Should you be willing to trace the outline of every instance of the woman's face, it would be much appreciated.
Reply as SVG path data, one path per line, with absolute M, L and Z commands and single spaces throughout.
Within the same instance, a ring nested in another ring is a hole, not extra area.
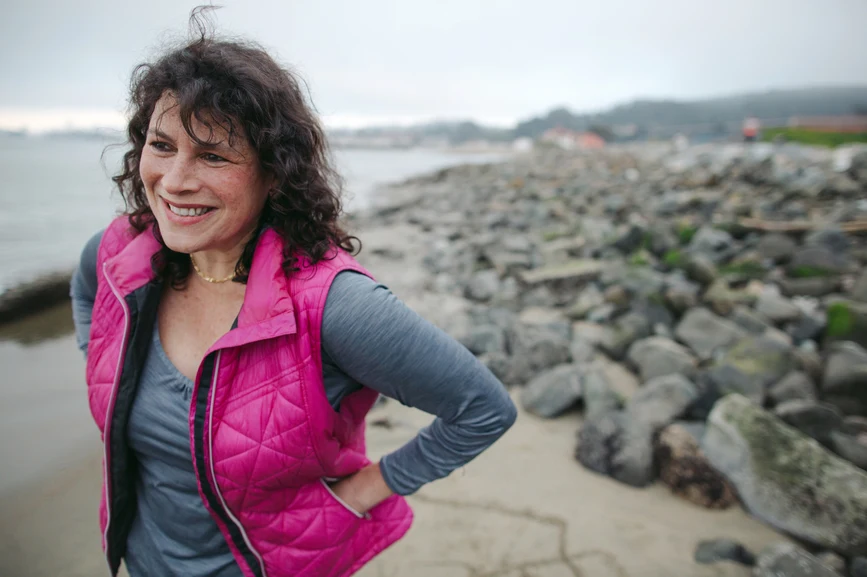
M 165 94 L 157 104 L 151 119 L 140 163 L 140 172 L 149 204 L 158 223 L 163 240 L 170 249 L 183 253 L 206 251 L 233 252 L 244 244 L 254 231 L 267 198 L 270 182 L 262 173 L 256 153 L 249 146 L 244 135 L 236 135 L 230 146 L 227 132 L 215 123 L 212 136 L 206 126 L 192 119 L 192 129 L 198 137 L 209 142 L 209 146 L 201 146 L 191 139 L 183 127 L 174 98 Z

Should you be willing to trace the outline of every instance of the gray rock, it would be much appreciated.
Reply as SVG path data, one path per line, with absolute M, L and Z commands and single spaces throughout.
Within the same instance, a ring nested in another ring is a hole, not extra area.
M 826 310 L 828 329 L 825 334 L 825 344 L 835 341 L 853 341 L 867 348 L 867 303 L 863 303 L 844 299 L 835 298 L 826 300 L 827 306 Z
M 472 354 L 479 355 L 499 351 L 505 351 L 506 343 L 505 333 L 502 328 L 495 325 L 475 325 L 470 328 L 468 333 L 462 336 L 459 340 Z
M 577 320 L 585 318 L 589 312 L 595 308 L 604 304 L 604 299 L 601 291 L 595 285 L 591 284 L 582 290 L 575 302 L 567 311 L 567 315 L 571 318 Z
M 656 442 L 654 455 L 661 481 L 670 488 L 673 493 L 697 505 L 712 509 L 724 509 L 737 502 L 733 489 L 721 474 L 713 468 L 701 452 L 698 442 L 687 429 L 677 424 L 672 424 L 661 431 Z
M 861 433 L 857 435 L 851 435 L 838 431 L 832 431 L 830 434 L 831 447 L 838 455 L 862 469 L 867 470 L 867 433 Z
M 622 405 L 621 398 L 612 389 L 605 372 L 598 367 L 591 367 L 583 376 L 583 395 L 585 411 L 585 418 L 593 418 L 602 414 L 620 409 Z
M 861 416 L 845 416 L 841 431 L 847 434 L 854 435 L 859 435 L 863 433 L 867 434 L 867 417 Z
M 641 247 L 644 241 L 645 235 L 645 230 L 643 226 L 631 225 L 629 229 L 614 242 L 611 244 L 624 254 L 629 255 Z
M 867 404 L 867 351 L 856 343 L 850 342 L 840 342 L 831 345 L 822 381 L 822 395 L 825 400 L 839 407 L 847 414 L 864 414 Z
M 764 235 L 755 248 L 762 257 L 777 262 L 784 262 L 791 258 L 797 248 L 796 242 L 790 237 L 786 235 L 778 233 L 773 233 Z
M 688 248 L 689 252 L 695 255 L 700 255 L 708 259 L 715 264 L 727 261 L 736 253 L 736 248 L 733 240 L 730 234 L 725 231 L 704 226 L 699 229 L 692 239 Z
M 774 293 L 773 291 L 765 290 L 758 298 L 755 304 L 755 310 L 771 322 L 776 324 L 780 324 L 797 320 L 801 315 L 801 311 L 796 305 L 786 298 Z
M 827 446 L 831 446 L 831 433 L 842 426 L 843 416 L 839 410 L 832 405 L 805 399 L 793 399 L 780 404 L 774 409 L 774 414 L 791 426 L 801 431 L 801 432 Z
M 804 372 L 815 382 L 821 381 L 823 372 L 822 359 L 816 349 L 809 349 L 802 346 L 808 343 L 812 343 L 812 341 L 806 341 L 793 350 L 793 358 L 795 362 L 795 367 Z
M 696 306 L 698 302 L 698 292 L 697 287 L 680 284 L 668 288 L 665 292 L 664 296 L 666 304 L 679 315 Z
M 653 336 L 635 342 L 629 349 L 627 356 L 629 362 L 637 368 L 643 381 L 645 381 L 661 376 L 678 373 L 688 376 L 693 373 L 697 365 L 697 360 L 686 348 L 667 338 Z
M 813 246 L 800 249 L 793 256 L 787 268 L 790 274 L 795 277 L 802 276 L 806 274 L 827 275 L 841 274 L 847 271 L 849 264 L 847 259 L 839 254 L 827 248 L 818 246 Z
M 613 328 L 596 323 L 581 321 L 572 324 L 573 341 L 579 341 L 586 342 L 598 347 L 601 343 L 610 343 L 614 337 L 614 333 Z
M 791 543 L 780 543 L 768 547 L 761 552 L 752 573 L 753 577 L 839 577 L 841 576 L 817 558 L 804 550 Z
M 856 281 L 850 293 L 850 297 L 855 300 L 863 302 L 867 302 L 867 268 L 860 275 Z
M 612 338 L 608 341 L 599 343 L 598 347 L 613 359 L 618 360 L 623 359 L 632 343 L 639 339 L 649 336 L 651 331 L 651 327 L 647 318 L 643 315 L 631 312 L 617 319 L 614 324 Z
M 522 405 L 527 411 L 544 418 L 553 418 L 573 407 L 581 397 L 582 391 L 581 383 L 582 377 L 579 367 L 571 364 L 564 364 L 545 371 L 530 381 L 522 391 L 520 398 Z
M 816 400 L 816 387 L 812 379 L 805 373 L 801 371 L 791 371 L 768 389 L 768 397 L 772 404 L 777 405 L 790 400 Z
M 718 270 L 712 261 L 705 255 L 697 254 L 688 256 L 685 265 L 685 271 L 689 279 L 706 286 L 714 282 L 718 276 Z
M 640 384 L 636 376 L 621 364 L 610 360 L 604 356 L 599 356 L 594 363 L 594 367 L 597 368 L 604 374 L 609 385 L 612 390 L 623 403 L 627 402 L 635 396 L 640 388 Z
M 733 483 L 745 508 L 764 522 L 804 540 L 846 555 L 860 555 L 867 552 L 867 473 L 827 451 L 820 444 L 792 428 L 740 395 L 732 394 L 718 401 L 708 419 L 708 428 L 702 441 L 702 449 L 713 465 Z
M 748 566 L 753 566 L 756 561 L 755 555 L 744 546 L 738 542 L 728 539 L 713 539 L 715 540 L 702 541 L 699 543 L 694 554 L 694 559 L 697 563 L 704 564 L 709 564 L 721 561 L 730 561 Z
M 867 577 L 867 556 L 859 556 L 852 559 L 850 567 L 850 577 Z
M 821 297 L 833 293 L 839 289 L 841 284 L 839 277 L 815 277 L 811 278 L 787 278 L 780 280 L 781 293 L 788 296 L 800 296 Z
M 499 273 L 493 269 L 487 269 L 476 272 L 471 278 L 466 289 L 466 296 L 474 300 L 481 301 L 486 301 L 491 299 L 497 292 L 500 286 L 500 282 Z
M 675 330 L 675 334 L 679 340 L 691 348 L 700 359 L 709 359 L 715 350 L 729 345 L 746 335 L 745 331 L 730 321 L 715 315 L 705 308 L 696 308 L 691 310 L 685 315 Z
M 734 323 L 748 332 L 752 334 L 764 334 L 771 325 L 767 319 L 758 313 L 747 307 L 742 305 L 736 305 L 732 313 L 729 318 Z
M 719 279 L 710 286 L 705 292 L 703 296 L 703 300 L 710 305 L 713 310 L 718 314 L 725 316 L 730 315 L 738 305 L 752 305 L 756 299 L 756 295 L 746 290 L 738 288 L 731 288 L 726 279 Z
M 479 359 L 498 379 L 505 383 L 507 383 L 513 370 L 511 358 L 503 352 L 497 351 L 481 355 Z
M 685 413 L 693 402 L 698 398 L 698 391 L 695 385 L 683 375 L 674 374 L 654 378 L 644 384 L 632 398 L 626 408 L 627 415 L 634 421 L 639 421 L 647 424 L 651 430 L 655 432 L 666 426 Z
M 838 228 L 834 227 L 819 230 L 812 232 L 805 237 L 804 242 L 807 247 L 819 247 L 827 249 L 837 254 L 844 254 L 849 252 L 852 246 L 852 242 L 848 235 Z
M 643 487 L 651 483 L 654 479 L 652 433 L 646 424 L 633 420 L 622 411 L 611 411 L 586 419 L 580 431 L 576 455 L 577 460 L 588 469 L 601 474 L 609 476 L 623 483 L 638 487 Z
M 824 551 L 815 555 L 819 561 L 837 573 L 842 577 L 846 574 L 846 560 L 842 556 L 830 551 Z
M 616 305 L 608 302 L 605 302 L 587 312 L 586 318 L 589 322 L 598 323 L 607 323 L 611 321 L 618 309 Z
M 596 356 L 597 351 L 594 345 L 590 342 L 585 340 L 578 339 L 572 341 L 570 345 L 570 351 L 571 361 L 576 364 L 581 365 L 590 363 Z
M 718 359 L 714 361 L 707 374 L 722 395 L 734 392 L 740 393 L 761 404 L 767 388 L 793 369 L 793 363 L 789 347 L 779 341 L 762 336 L 749 336 L 738 341 Z
M 821 311 L 816 311 L 808 314 L 804 314 L 795 322 L 790 325 L 786 328 L 787 332 L 792 338 L 794 342 L 800 343 L 807 340 L 812 340 L 819 337 L 822 332 L 825 328 L 827 322 L 827 318 L 825 313 Z

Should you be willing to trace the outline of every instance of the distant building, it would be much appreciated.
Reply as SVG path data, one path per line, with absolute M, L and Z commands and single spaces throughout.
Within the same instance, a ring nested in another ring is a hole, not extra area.
M 516 139 L 512 143 L 512 149 L 518 152 L 526 152 L 532 150 L 533 146 L 533 140 L 528 137 L 521 137 Z
M 575 149 L 596 149 L 605 147 L 605 143 L 604 139 L 595 133 L 585 132 L 579 132 L 560 127 L 556 127 L 548 130 L 540 137 L 541 142 L 551 143 L 568 150 Z
M 867 133 L 867 115 L 850 115 L 848 116 L 795 117 L 790 118 L 788 124 L 789 128 L 800 128 L 814 131 L 829 132 L 862 133 Z

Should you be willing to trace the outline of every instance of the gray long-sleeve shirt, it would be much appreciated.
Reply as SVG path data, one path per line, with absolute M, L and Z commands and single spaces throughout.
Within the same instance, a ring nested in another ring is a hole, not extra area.
M 364 385 L 405 404 L 435 415 L 436 419 L 402 447 L 382 458 L 380 466 L 387 485 L 396 493 L 406 495 L 468 463 L 500 437 L 513 424 L 517 411 L 501 383 L 464 347 L 403 304 L 385 286 L 354 272 L 339 273 L 327 295 L 322 327 L 323 379 L 328 400 L 336 409 L 344 397 Z M 164 357 L 156 330 L 130 419 L 129 440 L 139 462 L 138 499 L 139 512 L 131 534 L 127 562 L 132 576 L 136 567 L 163 567 L 166 575 L 233 575 L 236 568 L 220 539 L 207 531 L 218 531 L 198 497 L 192 463 L 184 463 L 190 457 L 186 418 L 192 384 Z M 101 232 L 88 241 L 72 283 L 73 312 L 79 346 L 86 352 L 96 285 L 96 256 Z M 188 537 L 201 546 L 191 552 Z M 187 526 L 180 536 L 171 530 Z M 218 550 L 204 551 L 208 542 Z M 189 518 L 178 519 L 179 511 Z M 160 527 L 172 518 L 171 526 Z M 230 572 L 219 572 L 218 565 Z M 191 532 L 192 527 L 207 528 Z

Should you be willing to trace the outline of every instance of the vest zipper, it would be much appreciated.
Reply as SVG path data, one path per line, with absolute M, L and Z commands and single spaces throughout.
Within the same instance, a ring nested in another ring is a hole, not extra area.
M 213 439 L 214 435 L 213 424 L 213 413 L 216 394 L 216 388 L 219 372 L 220 363 L 222 351 L 218 349 L 215 361 L 214 370 L 211 386 L 209 404 L 209 411 L 208 432 L 209 430 L 208 447 L 209 461 L 211 478 L 215 492 L 227 516 L 237 527 L 246 545 L 259 562 L 262 577 L 268 577 L 265 569 L 265 565 L 262 557 L 252 544 L 241 522 L 231 511 L 227 505 L 218 484 L 215 473 L 213 451 Z
M 110 457 L 110 444 L 111 422 L 125 354 L 128 343 L 130 323 L 130 315 L 129 308 L 125 300 L 115 285 L 107 270 L 107 261 L 103 266 L 104 275 L 113 294 L 121 304 L 124 314 L 123 338 L 121 344 L 118 363 L 106 412 L 103 437 L 104 445 L 104 481 L 106 489 L 106 525 L 103 537 L 106 545 L 105 553 L 110 575 L 114 577 L 115 573 L 112 569 L 110 552 L 109 529 L 111 522 L 111 505 L 112 489 L 110 473 L 111 468 Z

